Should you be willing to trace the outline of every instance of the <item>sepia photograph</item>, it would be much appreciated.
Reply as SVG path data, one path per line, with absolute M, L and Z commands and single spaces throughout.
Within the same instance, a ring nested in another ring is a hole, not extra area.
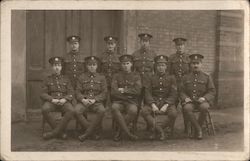
M 62 3 L 57 6 L 55 1 L 43 3 L 32 3 L 28 1 L 24 3 L 9 3 L 5 1 L 1 6 L 1 133 L 1 157 L 5 160 L 24 160 L 28 158 L 32 160 L 56 160 L 60 159 L 71 160 L 120 160 L 138 160 L 144 157 L 144 160 L 201 160 L 233 160 L 239 156 L 239 160 L 249 160 L 249 20 L 248 2 L 243 1 L 238 5 L 228 0 L 224 7 L 223 1 L 206 6 L 207 5 L 193 0 L 185 7 L 176 2 L 137 3 L 138 1 L 127 1 L 128 7 L 121 0 L 117 3 L 98 1 L 91 2 L 78 1 L 73 5 L 68 2 Z

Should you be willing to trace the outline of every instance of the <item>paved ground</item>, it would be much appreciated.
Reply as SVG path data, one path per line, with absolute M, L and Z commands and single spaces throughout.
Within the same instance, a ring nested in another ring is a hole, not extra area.
M 170 139 L 163 142 L 147 140 L 147 137 L 145 131 L 145 125 L 142 119 L 139 119 L 138 128 L 139 128 L 137 133 L 141 138 L 138 142 L 133 142 L 126 140 L 119 142 L 112 141 L 111 119 L 110 116 L 105 116 L 104 123 L 103 139 L 99 141 L 92 140 L 88 140 L 82 143 L 77 140 L 77 134 L 75 131 L 75 121 L 71 121 L 68 131 L 69 135 L 69 139 L 65 141 L 58 139 L 54 139 L 47 141 L 42 140 L 41 135 L 41 121 L 37 120 L 27 123 L 18 123 L 12 124 L 11 139 L 12 137 L 11 144 L 12 151 L 243 151 L 243 109 L 235 107 L 235 108 L 216 110 L 212 110 L 211 113 L 216 129 L 216 136 L 209 136 L 205 135 L 203 140 L 200 141 L 187 138 L 183 133 L 183 122 L 181 112 L 177 119 L 175 129 L 175 138 Z M 46 130 L 51 130 L 47 125 Z

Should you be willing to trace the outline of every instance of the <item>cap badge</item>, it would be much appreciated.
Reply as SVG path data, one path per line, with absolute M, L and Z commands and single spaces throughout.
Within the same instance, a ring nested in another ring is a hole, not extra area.
M 72 40 L 75 40 L 75 37 L 72 37 Z
M 60 59 L 56 58 L 55 57 L 55 61 L 58 61 Z
M 198 59 L 198 57 L 196 56 L 193 58 Z
M 109 37 L 109 40 L 112 40 L 112 37 Z
M 91 60 L 94 60 L 94 57 L 91 57 Z
M 163 59 L 163 56 L 160 56 L 160 59 Z

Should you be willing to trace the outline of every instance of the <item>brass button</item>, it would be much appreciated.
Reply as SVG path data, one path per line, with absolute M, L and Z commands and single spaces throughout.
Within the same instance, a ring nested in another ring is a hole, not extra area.
M 159 98 L 159 100 L 162 100 L 162 98 Z
M 160 85 L 162 85 L 162 82 L 160 82 Z
M 162 88 L 159 89 L 162 90 Z
M 73 77 L 76 77 L 76 74 L 74 74 Z

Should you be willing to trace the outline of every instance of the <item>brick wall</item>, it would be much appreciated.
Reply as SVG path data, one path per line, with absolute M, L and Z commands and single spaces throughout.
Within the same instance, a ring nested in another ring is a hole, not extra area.
M 188 53 L 200 53 L 204 55 L 205 59 L 203 63 L 203 67 L 206 72 L 213 73 L 215 69 L 216 38 L 216 33 L 217 11 L 136 11 L 136 33 L 145 32 L 151 33 L 155 37 L 152 40 L 152 48 L 159 54 L 164 54 L 169 55 L 175 52 L 174 44 L 172 41 L 175 37 L 179 37 L 179 36 L 187 38 L 188 40 L 186 47 Z M 139 48 L 139 39 L 137 39 L 136 47 Z
M 129 54 L 139 47 L 139 40 L 136 35 L 142 32 L 146 32 L 151 33 L 154 37 L 151 42 L 153 49 L 159 54 L 164 54 L 169 55 L 175 52 L 175 48 L 172 39 L 179 36 L 187 38 L 188 40 L 186 47 L 188 53 L 200 53 L 204 55 L 205 59 L 203 63 L 203 70 L 211 74 L 217 89 L 217 98 L 216 100 L 218 108 L 238 107 L 243 105 L 243 88 L 244 90 L 243 73 L 244 69 L 243 62 L 244 58 L 243 49 L 243 20 L 244 16 L 242 11 L 234 11 L 230 10 L 226 11 L 198 11 L 185 11 L 181 10 L 167 11 L 144 11 L 126 11 L 127 29 L 126 33 L 127 37 L 126 44 L 126 50 Z
M 242 11 L 218 11 L 218 34 L 217 41 L 218 39 L 217 56 L 218 61 L 217 66 L 217 74 L 216 78 L 217 88 L 217 101 L 218 107 L 223 108 L 233 107 L 238 106 L 242 106 L 244 99 L 243 100 L 244 92 L 243 94 L 244 88 L 243 73 L 244 69 L 243 62 L 244 58 L 243 47 L 243 33 L 244 35 L 243 26 L 243 19 L 244 15 Z

